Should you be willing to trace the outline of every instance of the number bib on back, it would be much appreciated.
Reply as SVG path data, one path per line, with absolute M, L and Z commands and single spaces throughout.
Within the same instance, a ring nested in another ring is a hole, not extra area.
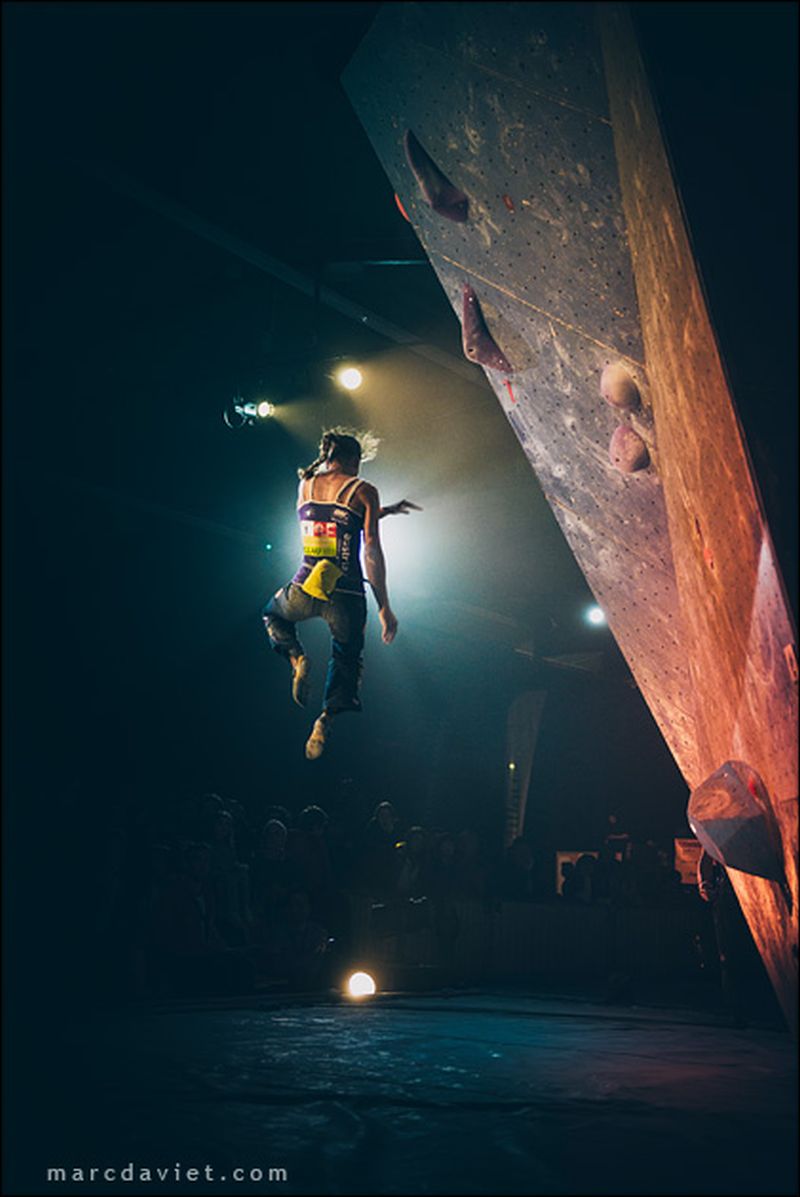
M 298 509 L 303 555 L 303 562 L 292 580 L 311 595 L 324 601 L 335 593 L 364 595 L 364 588 L 360 560 L 360 554 L 364 521 L 363 514 L 342 501 L 343 492 L 358 486 L 359 480 L 354 478 L 335 499 L 323 500 L 310 497 L 300 503 Z
M 301 533 L 304 557 L 311 558 L 326 558 L 337 559 L 337 526 L 335 522 L 330 522 L 307 520 L 301 520 Z

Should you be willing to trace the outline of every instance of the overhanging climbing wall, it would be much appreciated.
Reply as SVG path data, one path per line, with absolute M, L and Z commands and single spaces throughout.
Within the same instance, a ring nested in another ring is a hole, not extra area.
M 662 142 L 626 12 L 615 6 L 564 3 L 386 4 L 345 73 L 344 86 L 462 324 L 464 352 L 482 366 L 688 784 L 694 790 L 728 760 L 744 761 L 754 772 L 752 801 L 761 803 L 782 857 L 776 879 L 743 872 L 741 853 L 725 861 L 786 1015 L 793 1021 L 796 998 L 797 876 L 794 859 L 797 826 L 796 679 L 792 677 L 791 630 L 768 534 L 705 308 Z

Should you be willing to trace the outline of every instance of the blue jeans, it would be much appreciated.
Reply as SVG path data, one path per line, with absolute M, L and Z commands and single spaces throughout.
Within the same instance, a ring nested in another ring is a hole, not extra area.
M 309 596 L 296 583 L 290 583 L 275 594 L 263 608 L 262 616 L 273 649 L 286 658 L 302 655 L 303 649 L 296 632 L 296 624 L 315 617 L 322 617 L 328 625 L 332 636 L 332 654 L 326 678 L 323 709 L 331 714 L 362 710 L 358 694 L 363 662 L 364 633 L 367 609 L 365 596 L 334 593 L 327 602 Z

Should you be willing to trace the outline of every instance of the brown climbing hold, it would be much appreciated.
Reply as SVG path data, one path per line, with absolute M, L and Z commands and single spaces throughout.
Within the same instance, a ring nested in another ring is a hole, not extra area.
M 612 465 L 623 473 L 633 473 L 646 468 L 650 460 L 647 446 L 641 437 L 631 428 L 626 425 L 619 425 L 612 436 L 609 449 L 609 455 Z
M 455 222 L 464 223 L 468 217 L 468 197 L 450 182 L 424 149 L 411 130 L 407 130 L 404 136 L 404 146 L 407 159 L 425 200 L 436 213 Z
M 513 368 L 493 338 L 487 327 L 475 292 L 471 285 L 464 283 L 463 292 L 462 340 L 463 350 L 467 358 L 486 367 L 498 370 L 508 374 L 513 373 Z
M 515 206 L 513 201 L 511 197 L 507 194 L 503 194 L 502 198 L 505 205 L 509 212 L 514 213 L 515 211 Z
M 635 382 L 625 367 L 618 363 L 606 365 L 601 377 L 600 390 L 603 397 L 611 406 L 621 410 L 633 410 L 640 405 L 640 394 Z

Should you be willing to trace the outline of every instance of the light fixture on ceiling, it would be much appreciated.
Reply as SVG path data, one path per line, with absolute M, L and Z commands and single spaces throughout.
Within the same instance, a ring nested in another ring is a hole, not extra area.
M 593 605 L 586 609 L 585 616 L 587 622 L 594 626 L 605 626 L 607 622 L 605 614 L 602 609 L 597 605 Z
M 274 404 L 266 400 L 244 402 L 241 395 L 237 395 L 223 410 L 223 419 L 228 428 L 237 429 L 263 421 L 274 416 L 276 409 Z
M 363 380 L 363 376 L 361 372 L 357 367 L 351 366 L 345 366 L 336 371 L 336 381 L 345 389 L 351 391 L 357 390 L 362 384 Z

